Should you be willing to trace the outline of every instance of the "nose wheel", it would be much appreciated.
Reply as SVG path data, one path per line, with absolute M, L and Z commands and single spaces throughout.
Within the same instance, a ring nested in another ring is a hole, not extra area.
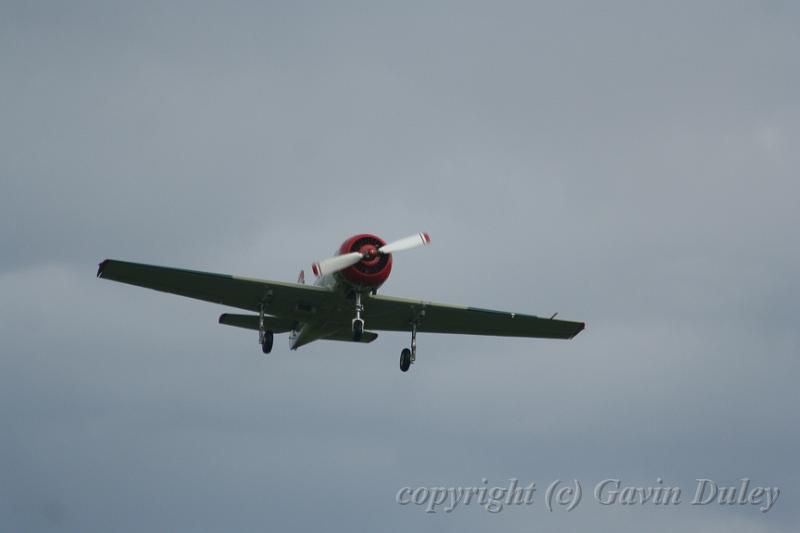
M 353 341 L 358 342 L 361 340 L 363 334 L 364 328 L 364 321 L 361 316 L 364 309 L 361 300 L 361 293 L 356 291 L 355 296 L 355 309 L 356 315 L 352 322 Z
M 412 364 L 415 362 L 416 354 L 416 340 L 417 326 L 416 322 L 412 322 L 411 327 L 412 338 L 411 343 L 411 349 L 405 348 L 401 351 L 400 362 L 400 370 L 403 372 L 407 372 Z
M 353 327 L 353 340 L 358 343 L 362 337 L 364 329 L 364 323 L 363 319 L 354 319 L 352 329 Z

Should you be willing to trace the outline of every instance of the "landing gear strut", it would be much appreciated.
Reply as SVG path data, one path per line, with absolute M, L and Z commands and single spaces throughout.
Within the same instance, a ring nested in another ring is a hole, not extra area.
M 361 292 L 355 292 L 355 308 L 356 316 L 352 321 L 353 341 L 358 342 L 360 341 L 363 334 L 364 328 L 364 321 L 361 317 L 361 313 L 362 313 L 364 309 L 361 300 Z
M 272 349 L 274 337 L 273 332 L 265 330 L 264 319 L 264 310 L 262 305 L 259 311 L 259 342 L 262 348 L 262 352 L 265 354 L 269 354 Z
M 416 343 L 417 323 L 412 321 L 411 326 L 412 339 L 411 342 L 411 349 L 405 348 L 402 350 L 400 358 L 400 368 L 402 372 L 406 372 L 415 361 L 416 355 Z

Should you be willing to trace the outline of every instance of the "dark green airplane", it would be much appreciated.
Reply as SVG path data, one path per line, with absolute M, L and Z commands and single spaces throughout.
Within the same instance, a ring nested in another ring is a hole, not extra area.
M 100 263 L 97 276 L 103 278 L 246 310 L 251 314 L 221 314 L 219 323 L 258 331 L 263 353 L 270 353 L 275 333 L 288 333 L 292 350 L 316 340 L 335 340 L 367 343 L 377 339 L 377 333 L 364 329 L 366 316 L 373 331 L 411 331 L 411 347 L 402 349 L 399 368 L 405 373 L 416 360 L 416 332 L 564 339 L 571 339 L 585 328 L 585 323 L 521 314 L 377 295 L 377 289 L 388 279 L 392 266 L 392 254 L 430 244 L 428 233 L 420 233 L 388 244 L 373 234 L 360 234 L 349 238 L 341 246 L 335 256 L 313 264 L 312 269 L 317 278 L 313 285 L 306 285 L 302 270 L 297 284 L 186 270 L 106 259 Z

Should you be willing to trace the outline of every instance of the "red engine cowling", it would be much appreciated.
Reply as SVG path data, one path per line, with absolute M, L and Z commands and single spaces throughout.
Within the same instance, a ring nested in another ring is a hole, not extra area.
M 390 274 L 392 266 L 392 259 L 391 254 L 381 255 L 376 251 L 387 243 L 380 238 L 371 234 L 360 234 L 349 238 L 340 247 L 339 254 L 345 254 L 353 252 L 362 252 L 366 257 L 354 265 L 335 273 L 342 281 L 358 288 L 376 289 L 387 280 Z

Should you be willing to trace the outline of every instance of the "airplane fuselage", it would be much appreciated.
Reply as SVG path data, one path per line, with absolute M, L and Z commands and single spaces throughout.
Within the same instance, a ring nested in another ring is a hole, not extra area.
M 391 254 L 382 254 L 377 250 L 386 245 L 385 241 L 376 235 L 363 233 L 355 235 L 345 240 L 339 248 L 333 254 L 339 256 L 350 253 L 359 253 L 363 256 L 358 262 L 346 268 L 331 273 L 319 275 L 312 285 L 331 289 L 347 295 L 359 295 L 373 293 L 387 280 L 391 272 L 392 264 Z M 290 348 L 294 350 L 300 346 L 318 338 L 325 333 L 319 326 L 306 323 L 298 323 L 289 336 Z M 313 270 L 315 274 L 319 272 L 315 263 Z

